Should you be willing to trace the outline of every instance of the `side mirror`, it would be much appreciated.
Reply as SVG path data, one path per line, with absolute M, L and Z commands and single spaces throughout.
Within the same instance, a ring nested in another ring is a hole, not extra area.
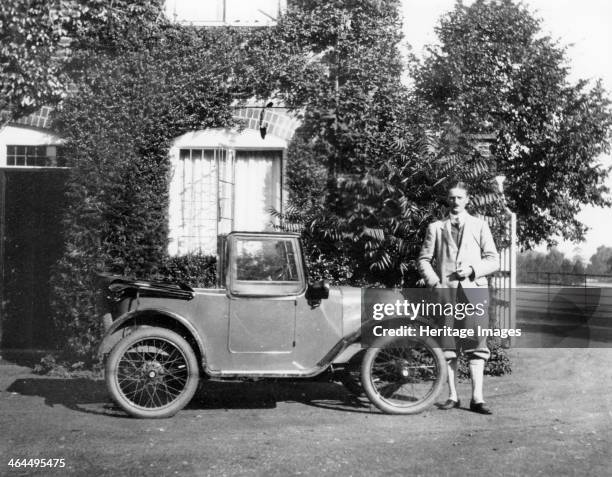
M 324 280 L 320 280 L 308 286 L 305 296 L 310 306 L 313 307 L 319 306 L 322 299 L 326 299 L 329 298 L 329 293 L 330 287 L 328 283 Z

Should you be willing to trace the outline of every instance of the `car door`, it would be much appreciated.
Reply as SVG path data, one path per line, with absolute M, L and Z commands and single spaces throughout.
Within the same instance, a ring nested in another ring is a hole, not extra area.
M 293 352 L 295 346 L 296 314 L 296 300 L 305 290 L 305 276 L 298 258 L 299 248 L 297 237 L 277 236 L 273 234 L 254 234 L 229 236 L 231 255 L 230 259 L 228 296 L 229 318 L 228 348 L 231 354 L 248 353 L 289 354 Z

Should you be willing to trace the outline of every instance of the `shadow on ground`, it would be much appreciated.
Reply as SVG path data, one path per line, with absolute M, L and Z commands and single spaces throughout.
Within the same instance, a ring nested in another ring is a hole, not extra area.
M 369 404 L 365 397 L 359 399 L 349 392 L 340 384 L 333 382 L 324 382 L 308 380 L 274 380 L 270 379 L 253 382 L 223 382 L 205 381 L 189 407 L 203 409 L 235 409 L 274 408 L 280 402 L 297 402 L 316 407 L 353 412 L 369 412 Z
M 42 377 L 38 378 L 29 378 L 19 379 L 13 382 L 5 391 L 25 396 L 34 396 L 43 398 L 46 405 L 52 407 L 57 405 L 61 405 L 76 411 L 100 414 L 107 414 L 103 411 L 103 407 L 109 400 L 108 395 L 103 381 L 90 379 L 71 379 L 49 378 Z M 100 407 L 99 412 L 95 412 L 95 408 L 91 409 L 86 406 L 99 403 Z
M 279 402 L 298 402 L 314 407 L 352 412 L 371 412 L 371 407 L 364 397 L 358 398 L 349 393 L 342 385 L 332 382 L 323 382 L 300 380 L 263 380 L 254 382 L 233 382 L 203 381 L 196 395 L 186 409 L 197 410 L 232 409 L 258 409 L 275 408 Z M 5 391 L 25 396 L 34 396 L 43 398 L 46 405 L 51 407 L 60 405 L 72 410 L 80 412 L 121 417 L 126 415 L 111 402 L 103 380 L 87 379 L 67 379 L 39 377 L 16 379 Z
M 38 350 L 2 349 L 0 353 L 0 364 L 5 363 L 14 364 L 20 366 L 32 368 L 36 365 L 40 363 L 41 359 L 45 356 L 52 353 L 52 351 Z

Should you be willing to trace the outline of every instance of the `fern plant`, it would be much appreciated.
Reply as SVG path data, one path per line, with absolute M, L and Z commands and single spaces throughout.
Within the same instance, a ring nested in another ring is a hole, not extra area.
M 416 261 L 427 223 L 448 214 L 445 202 L 446 186 L 453 180 L 461 180 L 471 185 L 474 192 L 474 213 L 495 214 L 502 204 L 492 191 L 492 179 L 494 172 L 486 161 L 459 132 L 452 128 L 448 128 L 441 133 L 435 134 L 424 131 L 413 132 L 377 145 L 383 159 L 354 169 L 352 173 L 339 174 L 333 183 L 333 190 L 325 189 L 323 195 L 304 200 L 302 188 L 295 187 L 291 196 L 300 198 L 282 214 L 276 213 L 286 230 L 299 231 L 303 236 L 309 260 L 313 263 L 324 263 L 340 269 L 328 272 L 337 282 L 344 283 L 392 286 L 414 286 L 418 280 Z M 489 201 L 479 199 L 487 194 Z

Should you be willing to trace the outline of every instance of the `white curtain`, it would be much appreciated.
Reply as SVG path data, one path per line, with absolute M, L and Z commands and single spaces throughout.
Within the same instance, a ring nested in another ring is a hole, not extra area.
M 272 225 L 278 223 L 270 214 L 270 208 L 280 210 L 281 204 L 281 177 L 282 151 L 236 151 L 235 201 L 234 206 L 234 230 L 247 231 L 259 231 L 272 230 Z
M 180 216 L 170 222 L 176 224 L 173 238 L 177 241 L 176 246 L 176 253 L 181 254 L 192 252 L 214 253 L 216 249 L 217 217 L 217 166 L 215 154 L 216 150 L 188 149 L 181 149 L 178 163 L 174 173 L 173 181 L 177 182 L 177 187 L 171 187 L 178 195 L 180 206 L 178 212 Z

